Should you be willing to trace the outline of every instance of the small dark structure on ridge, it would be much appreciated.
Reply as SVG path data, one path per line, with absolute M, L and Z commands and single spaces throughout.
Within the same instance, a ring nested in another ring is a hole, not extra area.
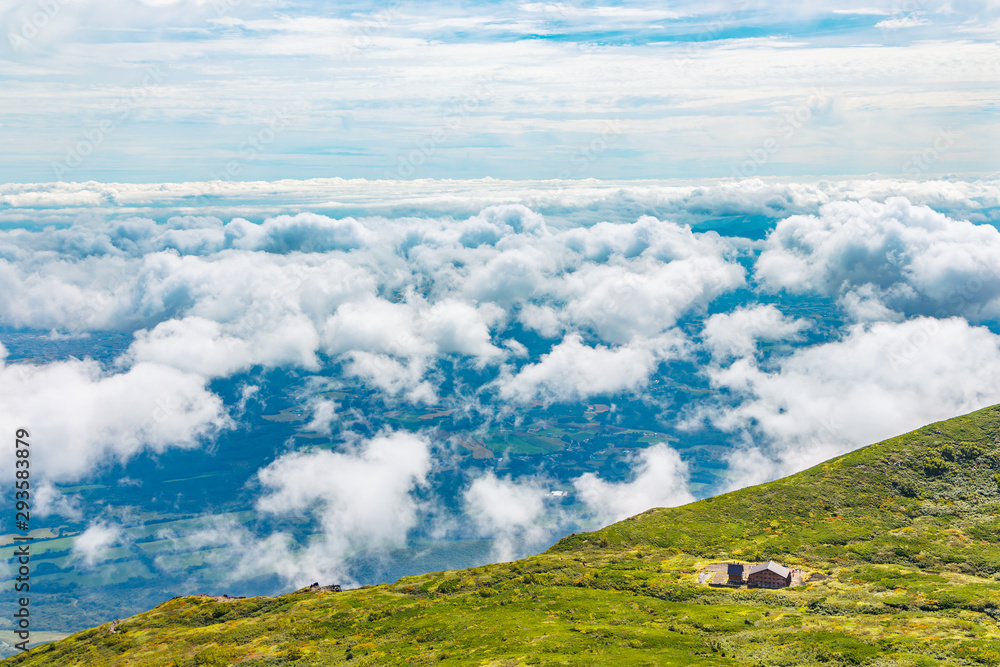
M 305 589 L 310 592 L 321 591 L 338 592 L 342 592 L 342 587 L 338 584 L 333 584 L 326 586 L 320 586 L 318 582 L 315 582 Z
M 773 561 L 769 561 L 752 567 L 749 572 L 746 579 L 749 587 L 772 588 L 778 588 L 790 586 L 792 578 L 792 572 L 786 567 Z

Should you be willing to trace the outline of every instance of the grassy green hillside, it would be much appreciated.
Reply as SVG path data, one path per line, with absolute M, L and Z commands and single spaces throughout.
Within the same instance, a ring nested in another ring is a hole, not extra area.
M 453 664 L 458 665 L 873 665 L 1000 665 L 1000 407 L 992 407 L 876 444 L 782 480 L 671 509 L 656 509 L 596 532 L 566 537 L 546 553 L 517 562 L 406 578 L 392 584 L 338 593 L 302 591 L 280 597 L 222 601 L 206 597 L 179 597 L 112 627 L 108 623 L 0 663 L 4 665 L 100 666 L 347 665 Z M 752 561 L 773 559 L 804 569 L 815 580 L 800 587 L 777 590 L 718 589 L 699 583 L 699 571 L 708 564 L 729 559 Z

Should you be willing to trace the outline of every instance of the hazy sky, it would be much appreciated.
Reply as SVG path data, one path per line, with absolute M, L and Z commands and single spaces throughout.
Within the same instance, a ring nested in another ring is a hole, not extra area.
M 12 0 L 0 6 L 0 182 L 266 180 L 285 178 L 638 178 L 977 173 L 993 171 L 997 146 L 998 6 L 997 1 L 736 2 L 616 3 L 575 2 L 304 2 L 297 0 Z

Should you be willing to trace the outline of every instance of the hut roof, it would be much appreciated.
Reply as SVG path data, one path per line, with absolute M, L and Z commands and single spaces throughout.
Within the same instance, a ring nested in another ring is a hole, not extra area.
M 790 570 L 784 566 L 773 561 L 767 561 L 769 562 L 756 565 L 751 568 L 748 574 L 748 576 L 768 570 L 776 574 L 781 577 L 786 577 L 790 574 Z

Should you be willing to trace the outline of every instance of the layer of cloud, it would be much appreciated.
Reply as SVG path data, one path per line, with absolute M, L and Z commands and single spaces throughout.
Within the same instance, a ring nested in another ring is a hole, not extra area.
M 237 238 L 245 224 L 236 220 L 229 233 L 219 218 L 241 216 L 259 219 L 309 210 L 337 218 L 347 216 L 398 218 L 415 215 L 470 220 L 456 229 L 464 244 L 493 243 L 507 232 L 501 215 L 481 215 L 483 209 L 526 206 L 546 218 L 583 224 L 632 222 L 643 214 L 690 224 L 721 219 L 779 218 L 795 214 L 816 214 L 824 204 L 901 196 L 918 205 L 927 205 L 954 218 L 980 222 L 999 219 L 997 201 L 1000 185 L 995 175 L 979 179 L 846 178 L 817 181 L 791 181 L 759 178 L 707 179 L 691 183 L 674 180 L 551 180 L 537 181 L 488 179 L 391 181 L 341 178 L 269 181 L 223 181 L 168 183 L 0 183 L 0 221 L 6 225 L 59 225 L 62 229 L 49 229 L 49 235 L 59 243 L 108 248 L 104 234 L 120 246 L 146 252 L 171 248 L 190 254 L 220 249 Z M 207 230 L 190 235 L 215 239 L 211 245 L 181 243 L 183 232 L 172 231 L 184 219 L 205 221 L 199 225 Z M 81 214 L 88 218 L 88 225 L 80 226 Z M 18 238 L 7 238 L 9 244 L 17 245 Z M 170 217 L 167 225 L 153 223 Z
M 134 340 L 118 368 L 147 363 L 168 366 L 209 379 L 229 376 L 254 367 L 320 369 L 327 357 L 388 398 L 428 404 L 439 399 L 433 372 L 440 359 L 456 357 L 471 368 L 499 367 L 502 391 L 566 401 L 589 393 L 640 389 L 658 363 L 677 354 L 681 344 L 672 329 L 687 313 L 703 310 L 717 297 L 744 286 L 744 269 L 737 260 L 746 244 L 648 216 L 621 223 L 603 222 L 586 228 L 552 231 L 542 216 L 521 204 L 491 206 L 463 220 L 402 218 L 336 219 L 310 213 L 270 218 L 258 225 L 237 217 L 225 223 L 212 216 L 175 216 L 162 223 L 137 217 L 114 220 L 86 219 L 67 226 L 0 232 L 0 324 L 70 333 L 105 330 L 134 331 Z M 539 362 L 518 368 L 527 348 L 507 333 L 515 324 L 561 341 Z M 561 381 L 548 376 L 585 358 L 577 378 Z M 610 362 L 617 367 L 611 376 L 599 370 Z M 596 337 L 597 345 L 582 346 L 583 336 Z
M 297 396 L 305 430 L 343 442 L 337 420 L 351 420 L 320 388 L 361 382 L 380 399 L 430 405 L 473 405 L 484 422 L 535 402 L 576 404 L 598 395 L 641 400 L 670 423 L 673 388 L 704 389 L 707 376 L 715 393 L 692 404 L 695 421 L 738 434 L 743 447 L 729 459 L 734 486 L 768 479 L 926 422 L 1000 401 L 998 336 L 967 321 L 996 323 L 1000 282 L 993 270 L 1000 248 L 996 229 L 925 207 L 932 200 L 989 220 L 996 184 L 852 182 L 805 185 L 749 181 L 707 186 L 651 185 L 613 193 L 603 183 L 558 193 L 536 184 L 519 195 L 514 184 L 484 184 L 489 207 L 456 215 L 472 204 L 436 184 L 428 196 L 451 215 L 379 217 L 279 214 L 254 223 L 243 217 L 179 215 L 163 220 L 93 211 L 63 225 L 26 224 L 0 232 L 0 326 L 52 330 L 52 340 L 111 329 L 133 334 L 129 349 L 112 364 L 73 359 L 45 364 L 0 362 L 2 423 L 32 428 L 41 475 L 56 481 L 80 479 L 104 465 L 175 447 L 195 448 L 229 425 L 226 409 L 206 383 L 253 369 L 302 369 L 320 379 Z M 424 437 L 395 433 L 348 445 L 343 450 L 288 453 L 260 471 L 256 510 L 267 522 L 297 525 L 263 534 L 233 523 L 185 537 L 186 546 L 219 547 L 236 578 L 276 572 L 287 583 L 346 580 L 351 557 L 401 547 L 432 520 L 448 525 L 442 532 L 493 538 L 496 558 L 511 558 L 540 547 L 555 531 L 589 520 L 604 524 L 654 507 L 689 502 L 689 466 L 664 443 L 634 454 L 630 480 L 613 483 L 590 472 L 574 479 L 578 508 L 555 507 L 539 478 L 485 474 L 464 483 L 459 510 L 424 505 L 437 455 Z M 684 221 L 736 219 L 728 234 L 776 227 L 764 241 L 719 234 L 666 217 L 643 214 L 676 209 Z M 51 514 L 81 517 L 76 499 L 58 497 L 45 486 L 38 502 Z M 96 527 L 79 557 L 93 563 L 111 540 Z M 914 198 L 837 202 L 860 191 L 873 196 L 892 186 Z M 67 184 L 8 196 L 84 196 Z M 793 297 L 822 295 L 816 318 Z M 571 209 L 584 216 L 616 215 L 575 225 L 565 213 Z M 394 207 L 416 192 L 401 184 Z M 308 190 L 314 184 L 286 183 L 267 187 Z M 750 217 L 792 216 L 758 225 Z M 780 307 L 763 303 L 782 290 Z M 122 196 L 153 195 L 137 186 Z M 619 418 L 590 410 L 587 419 Z

